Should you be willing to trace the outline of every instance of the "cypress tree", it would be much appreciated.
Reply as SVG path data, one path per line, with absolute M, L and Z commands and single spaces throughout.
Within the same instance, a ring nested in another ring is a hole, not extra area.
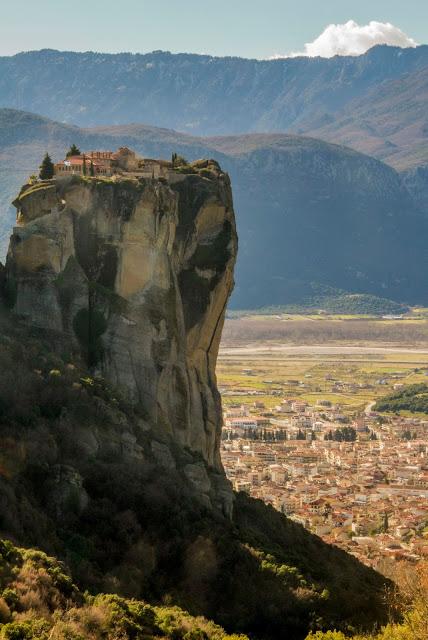
M 54 174 L 54 166 L 52 161 L 48 153 L 46 153 L 39 168 L 40 170 L 39 174 L 39 178 L 43 180 L 47 180 L 53 178 Z

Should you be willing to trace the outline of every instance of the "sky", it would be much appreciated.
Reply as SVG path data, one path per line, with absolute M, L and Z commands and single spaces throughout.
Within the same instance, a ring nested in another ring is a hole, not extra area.
M 297 54 L 311 55 L 358 54 L 380 41 L 405 46 L 428 43 L 428 0 L 214 0 L 64 0 L 0 0 L 1 10 L 0 37 L 0 55 L 10 55 L 18 52 L 44 48 L 53 48 L 62 50 L 115 52 L 126 51 L 143 53 L 161 49 L 176 52 L 204 53 L 221 56 L 229 55 L 253 58 L 267 58 Z

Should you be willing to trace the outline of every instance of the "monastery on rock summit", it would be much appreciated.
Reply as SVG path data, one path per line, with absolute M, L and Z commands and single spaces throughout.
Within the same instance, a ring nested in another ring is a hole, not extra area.
M 68 157 L 62 161 L 54 165 L 55 176 L 82 175 L 109 177 L 116 174 L 128 173 L 147 178 L 154 178 L 165 177 L 170 164 L 166 161 L 148 159 L 137 156 L 133 151 L 126 147 L 120 147 L 116 152 L 108 151 L 91 151 Z

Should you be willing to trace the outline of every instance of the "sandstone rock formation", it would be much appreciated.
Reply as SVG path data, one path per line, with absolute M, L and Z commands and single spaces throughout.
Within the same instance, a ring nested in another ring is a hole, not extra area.
M 114 631 L 132 637 L 131 620 L 138 615 L 138 634 L 150 635 L 147 604 L 135 602 L 125 610 L 115 594 L 157 603 L 166 601 L 223 623 L 230 634 L 246 632 L 262 640 L 305 637 L 315 622 L 341 629 L 364 625 L 370 629 L 384 621 L 384 579 L 338 548 L 331 547 L 278 512 L 241 492 L 234 498 L 218 457 L 221 416 L 214 369 L 225 306 L 233 282 L 236 236 L 229 179 L 213 161 L 175 167 L 164 163 L 165 177 L 156 180 L 129 172 L 111 179 L 76 177 L 25 185 L 17 199 L 18 223 L 12 237 L 6 268 L 0 268 L 1 305 L 0 322 L 0 480 L 0 533 L 22 544 L 56 554 L 71 568 L 73 581 L 91 594 L 105 592 L 116 622 L 123 615 L 123 624 Z M 0 540 L 3 580 L 0 584 L 5 596 L 9 574 L 31 610 L 40 603 L 35 615 L 64 622 L 54 586 L 64 590 L 64 606 L 72 613 L 74 634 L 93 635 L 93 616 L 104 624 L 110 612 L 96 606 L 86 613 L 84 630 L 76 627 L 76 610 L 71 599 L 71 581 L 39 551 L 29 551 L 28 589 L 19 566 L 12 569 L 9 561 L 19 562 L 19 552 Z M 208 627 L 203 619 L 201 632 L 169 625 L 158 628 L 162 637 L 205 637 Z M 11 632 L 25 633 L 30 620 L 14 604 Z M 34 590 L 35 578 L 43 590 L 42 600 Z M 40 618 L 31 637 L 40 638 Z
M 174 447 L 190 453 L 183 471 L 190 484 L 210 501 L 210 496 L 222 494 L 230 512 L 231 492 L 223 475 L 219 452 L 221 425 L 220 397 L 216 386 L 215 367 L 226 305 L 233 286 L 233 271 L 237 249 L 237 240 L 230 182 L 215 161 L 194 163 L 183 172 L 170 170 L 169 179 L 149 180 L 126 175 L 108 180 L 73 176 L 24 186 L 15 202 L 18 213 L 6 263 L 6 287 L 11 308 L 28 324 L 48 333 L 61 350 L 67 347 L 80 353 L 95 376 L 101 376 L 140 410 L 140 429 L 151 429 L 156 436 L 151 452 L 161 466 L 170 467 L 175 465 Z M 138 446 L 133 435 L 127 434 L 124 448 L 136 459 Z

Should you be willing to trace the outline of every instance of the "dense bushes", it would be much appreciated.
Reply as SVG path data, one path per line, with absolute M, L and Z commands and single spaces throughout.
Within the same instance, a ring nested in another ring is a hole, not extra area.
M 336 547 L 322 543 L 320 539 L 310 534 L 302 527 L 285 518 L 271 507 L 268 507 L 258 500 L 251 499 L 239 493 L 236 514 L 236 521 L 239 528 L 239 536 L 253 549 L 262 549 L 266 555 L 264 559 L 271 563 L 270 555 L 277 570 L 281 573 L 281 565 L 286 565 L 286 579 L 299 580 L 295 593 L 299 594 L 296 602 L 290 604 L 297 628 L 303 623 L 314 629 L 338 628 L 346 632 L 358 627 L 371 629 L 377 623 L 387 621 L 385 604 L 383 599 L 387 585 L 376 572 L 363 565 L 353 557 Z M 298 572 L 291 577 L 289 571 L 291 567 L 298 568 Z M 271 637 L 280 637 L 280 628 L 271 633 Z M 340 610 L 341 621 L 333 622 Z
M 388 395 L 377 401 L 377 402 L 373 410 L 381 412 L 392 412 L 397 413 L 402 410 L 409 411 L 413 413 L 428 413 L 428 385 L 424 384 L 415 384 L 413 385 L 409 385 L 399 391 Z
M 178 607 L 152 606 L 142 601 L 130 600 L 114 595 L 101 594 L 96 596 L 80 593 L 61 563 L 39 551 L 19 549 L 7 541 L 0 541 L 0 639 L 6 640 L 113 640 L 163 638 L 178 640 L 246 640 L 246 636 L 230 636 L 219 626 L 201 617 L 193 617 Z
M 368 635 L 363 633 L 349 636 L 337 631 L 320 632 L 310 633 L 305 640 L 426 640 L 428 636 L 428 565 L 425 561 L 416 566 L 407 566 L 399 567 L 397 574 L 400 589 L 399 600 L 393 598 L 391 604 L 394 608 L 398 608 L 401 614 L 402 620 L 400 624 L 389 623 L 379 631 Z

